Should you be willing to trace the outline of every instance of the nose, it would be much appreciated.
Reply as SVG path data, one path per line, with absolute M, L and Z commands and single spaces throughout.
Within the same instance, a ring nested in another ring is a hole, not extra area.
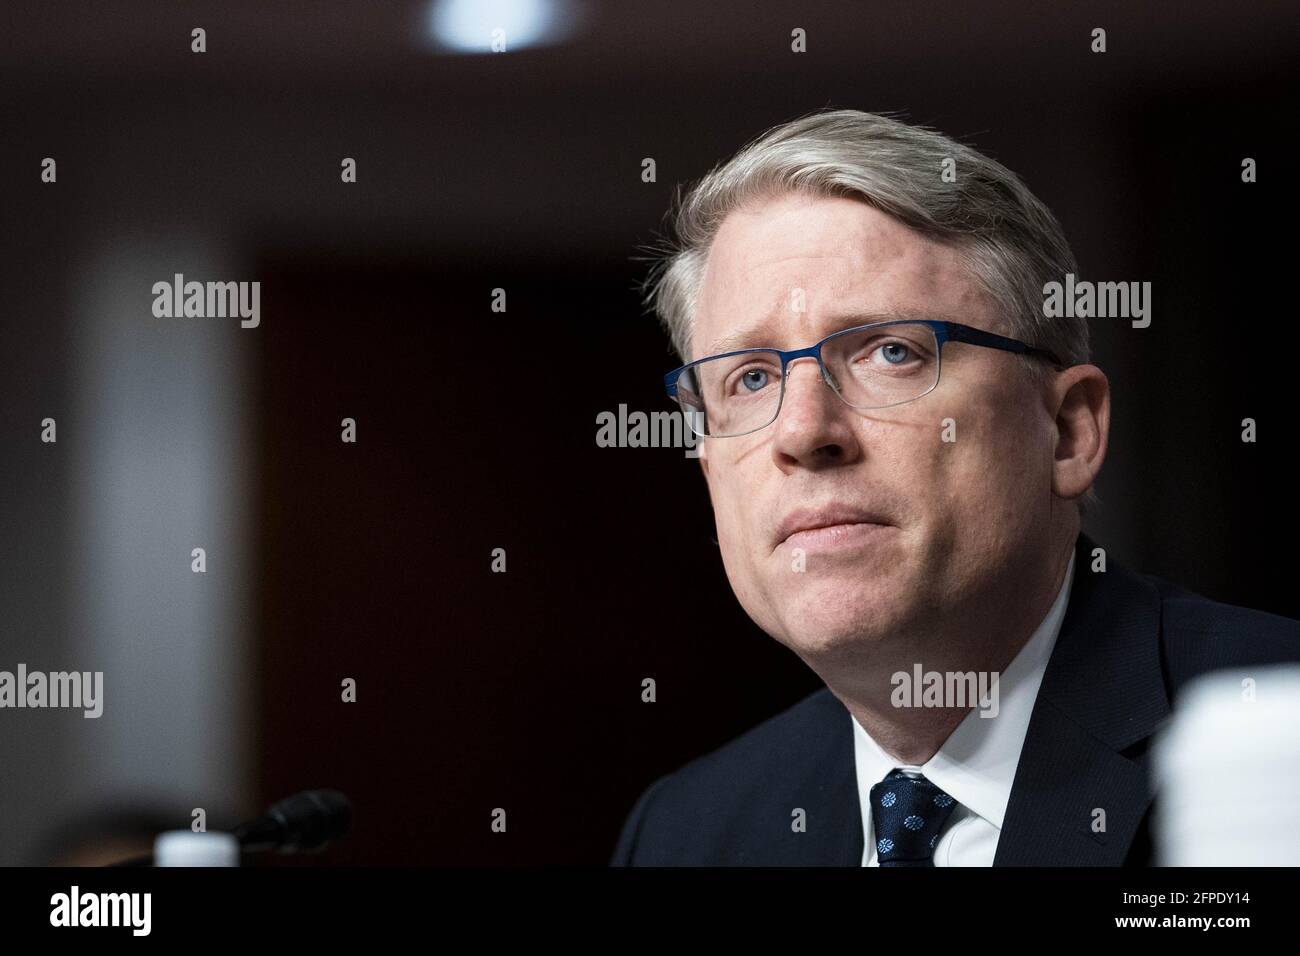
M 799 468 L 818 469 L 851 463 L 861 457 L 862 449 L 854 424 L 854 410 L 840 399 L 823 375 L 815 358 L 805 357 L 793 361 L 787 366 L 785 388 L 779 415 L 771 427 L 776 430 L 772 444 L 772 454 L 777 467 L 788 473 Z

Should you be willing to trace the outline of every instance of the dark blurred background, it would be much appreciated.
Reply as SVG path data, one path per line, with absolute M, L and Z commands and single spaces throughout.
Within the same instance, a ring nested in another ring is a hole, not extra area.
M 631 802 L 651 779 L 722 743 L 818 687 L 815 675 L 747 620 L 725 581 L 699 466 L 679 449 L 596 447 L 600 411 L 666 409 L 660 376 L 677 361 L 634 290 L 677 183 L 695 179 L 768 127 L 827 105 L 896 112 L 971 143 L 1016 170 L 1061 219 L 1087 278 L 1153 282 L 1151 328 L 1094 320 L 1094 359 L 1111 377 L 1115 417 L 1098 512 L 1085 526 L 1119 561 L 1221 600 L 1300 618 L 1291 560 L 1290 401 L 1293 238 L 1278 227 L 1294 188 L 1292 143 L 1300 14 L 1293 2 L 1134 4 L 827 2 L 504 3 L 494 16 L 549 15 L 560 29 L 529 47 L 511 27 L 505 54 L 454 52 L 436 37 L 458 14 L 426 2 L 8 3 L 0 11 L 0 169 L 4 213 L 0 539 L 0 669 L 105 671 L 105 713 L 0 710 L 0 863 L 45 862 L 115 836 L 112 821 L 168 818 L 185 827 L 197 806 L 221 829 L 300 788 L 335 786 L 355 801 L 355 832 L 314 863 L 604 863 Z M 188 279 L 261 281 L 261 327 L 243 330 L 236 319 L 154 319 L 151 286 L 180 272 Z M 640 703 L 642 678 L 658 680 L 658 704 Z M 190 572 L 191 548 L 207 549 L 207 574 Z M 40 182 L 42 158 L 57 159 L 57 184 Z M 1240 442 L 1244 417 L 1258 420 L 1259 442 Z M 1093 27 L 1107 30 L 1107 53 L 1089 52 Z M 45 417 L 57 419 L 58 444 L 39 441 Z M 340 182 L 342 158 L 357 159 L 357 183 Z M 1258 183 L 1241 182 L 1242 158 L 1258 161 Z M 342 418 L 357 420 L 357 443 L 340 442 Z M 508 811 L 507 834 L 488 828 L 495 807 Z M 206 29 L 207 53 L 191 53 L 192 28 Z M 807 53 L 791 53 L 792 29 L 807 30 Z M 496 547 L 507 549 L 507 574 L 490 573 Z M 357 703 L 339 701 L 344 678 L 357 680 Z M 491 311 L 492 289 L 506 289 L 507 312 Z M 645 157 L 657 161 L 657 182 L 641 181 Z

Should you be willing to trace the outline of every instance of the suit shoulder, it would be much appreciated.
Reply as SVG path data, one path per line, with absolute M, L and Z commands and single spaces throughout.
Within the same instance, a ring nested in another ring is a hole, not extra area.
M 739 836 L 768 802 L 789 780 L 809 777 L 808 767 L 835 746 L 837 727 L 852 743 L 848 712 L 827 688 L 821 688 L 728 742 L 655 779 L 639 796 L 623 827 L 612 862 L 618 865 L 655 865 L 713 861 L 743 857 Z
M 767 772 L 782 772 L 807 751 L 810 742 L 824 742 L 828 727 L 833 728 L 835 721 L 842 721 L 846 728 L 850 726 L 848 713 L 842 703 L 824 686 L 715 749 L 693 759 L 666 777 L 683 786 L 697 785 L 716 790 L 720 785 L 729 789 L 741 778 L 762 776 Z
M 1261 610 L 1218 602 L 1159 577 L 1147 576 L 1160 592 L 1162 644 L 1171 677 L 1175 686 L 1210 670 L 1274 664 L 1300 662 L 1300 621 Z

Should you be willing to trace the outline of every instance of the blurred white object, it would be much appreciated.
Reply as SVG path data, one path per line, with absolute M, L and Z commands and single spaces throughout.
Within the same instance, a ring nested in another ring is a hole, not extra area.
M 585 9 L 573 0 L 434 0 L 429 8 L 428 27 L 431 38 L 440 50 L 458 53 L 494 53 L 494 42 L 505 51 L 516 50 L 561 42 L 573 34 L 583 17 Z
M 235 867 L 239 865 L 239 843 L 232 834 L 223 832 L 194 832 L 187 829 L 163 832 L 154 841 L 154 865 L 158 867 Z
M 1156 737 L 1153 752 L 1153 769 L 1157 792 L 1152 836 L 1158 866 L 1300 866 L 1300 666 L 1291 664 L 1216 671 L 1190 682 L 1176 701 L 1173 716 Z

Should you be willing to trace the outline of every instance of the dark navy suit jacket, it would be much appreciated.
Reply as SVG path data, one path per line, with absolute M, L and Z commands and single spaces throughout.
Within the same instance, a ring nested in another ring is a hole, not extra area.
M 1094 542 L 1082 533 L 1076 543 L 1075 574 L 1067 609 L 1032 710 L 993 865 L 1080 866 L 1151 865 L 1149 821 L 1153 800 L 1148 751 L 1152 734 L 1170 713 L 1175 694 L 1191 678 L 1214 669 L 1300 661 L 1300 622 L 1263 612 L 1217 603 L 1160 579 L 1127 570 L 1108 558 L 1105 573 L 1091 571 Z M 655 780 L 637 799 L 622 829 L 610 865 L 861 866 L 864 845 L 850 716 L 843 704 L 824 687 L 717 750 Z M 806 810 L 806 833 L 792 832 L 791 811 L 798 806 Z M 1106 809 L 1106 832 L 1093 833 L 1093 808 Z

